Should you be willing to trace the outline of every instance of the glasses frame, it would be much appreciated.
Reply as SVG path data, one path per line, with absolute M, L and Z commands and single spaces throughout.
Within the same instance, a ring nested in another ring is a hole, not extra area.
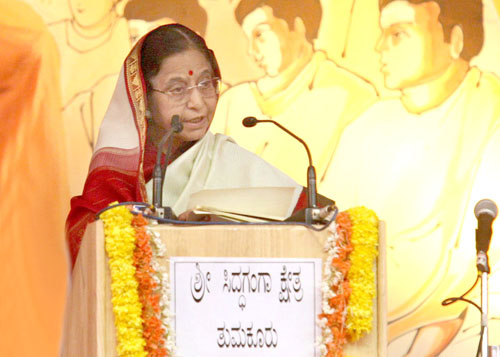
M 185 88 L 185 92 L 184 97 L 180 100 L 175 98 L 176 94 L 175 94 L 168 90 L 161 90 L 151 87 L 150 88 L 151 90 L 165 95 L 172 100 L 180 104 L 184 104 L 188 102 L 191 94 L 192 90 L 197 89 L 203 98 L 211 98 L 216 96 L 220 94 L 221 82 L 221 78 L 217 77 L 213 77 L 208 79 L 203 80 L 196 84 Z M 217 81 L 215 88 L 215 94 L 208 96 L 198 89 L 201 87 L 202 83 L 205 83 L 209 81 Z

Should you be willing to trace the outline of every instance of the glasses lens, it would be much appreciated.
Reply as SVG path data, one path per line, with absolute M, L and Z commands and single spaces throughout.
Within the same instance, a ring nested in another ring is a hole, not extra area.
M 205 97 L 212 97 L 219 93 L 219 82 L 220 82 L 218 78 L 211 78 L 213 79 L 205 80 L 199 83 L 197 87 L 201 94 Z
M 199 82 L 197 85 L 189 87 L 182 85 L 176 86 L 165 91 L 159 90 L 152 87 L 152 90 L 165 94 L 169 97 L 174 101 L 178 103 L 183 103 L 187 102 L 192 94 L 191 92 L 194 90 L 198 90 L 201 95 L 208 98 L 213 97 L 219 94 L 220 90 L 221 82 L 219 78 L 212 78 Z

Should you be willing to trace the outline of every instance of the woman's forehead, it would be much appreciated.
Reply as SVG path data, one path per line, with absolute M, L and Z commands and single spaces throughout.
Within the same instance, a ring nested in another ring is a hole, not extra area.
M 200 51 L 194 49 L 190 49 L 172 55 L 164 59 L 161 64 L 160 69 L 156 77 L 160 77 L 166 80 L 173 77 L 196 77 L 205 73 L 212 73 L 213 71 L 209 62 L 206 58 Z

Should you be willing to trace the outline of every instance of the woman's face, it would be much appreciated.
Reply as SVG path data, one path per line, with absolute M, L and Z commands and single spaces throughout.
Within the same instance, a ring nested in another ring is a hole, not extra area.
M 182 132 L 176 135 L 176 139 L 181 142 L 194 141 L 201 139 L 208 130 L 213 118 L 219 94 L 210 95 L 205 86 L 196 88 L 190 88 L 213 78 L 214 74 L 210 64 L 202 53 L 197 50 L 189 49 L 166 58 L 162 61 L 159 72 L 149 80 L 153 90 L 149 89 L 148 95 L 149 109 L 155 124 L 165 130 L 170 130 L 172 117 L 178 115 L 183 126 Z M 186 95 L 178 95 L 184 91 Z

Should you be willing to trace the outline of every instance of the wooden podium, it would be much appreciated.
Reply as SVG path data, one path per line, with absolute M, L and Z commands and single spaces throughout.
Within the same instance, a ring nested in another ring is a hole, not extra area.
M 80 356 L 97 357 L 116 356 L 115 326 L 111 302 L 110 277 L 104 245 L 103 223 L 98 220 L 87 228 L 73 272 L 72 283 L 68 298 L 61 354 L 64 357 L 76 357 Z M 299 225 L 261 225 L 249 226 L 233 225 L 189 226 L 155 225 L 150 228 L 159 233 L 169 256 L 196 257 L 246 257 L 275 258 L 321 258 L 325 258 L 323 248 L 328 232 L 324 231 L 318 232 Z M 360 357 L 385 357 L 387 346 L 385 236 L 385 229 L 382 221 L 379 225 L 379 256 L 375 265 L 377 284 L 377 296 L 374 302 L 373 331 L 355 343 L 346 346 L 344 354 Z

